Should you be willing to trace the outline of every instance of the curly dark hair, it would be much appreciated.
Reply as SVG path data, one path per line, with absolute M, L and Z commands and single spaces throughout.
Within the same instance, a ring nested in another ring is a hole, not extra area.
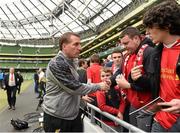
M 167 0 L 155 6 L 145 13 L 143 20 L 144 25 L 148 28 L 157 27 L 164 30 L 168 29 L 170 34 L 175 35 L 180 35 L 180 5 L 174 0 Z

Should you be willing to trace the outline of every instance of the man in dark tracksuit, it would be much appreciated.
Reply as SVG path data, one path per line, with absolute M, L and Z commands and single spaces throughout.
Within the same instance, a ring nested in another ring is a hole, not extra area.
M 7 89 L 7 96 L 9 107 L 9 109 L 11 109 L 15 110 L 16 97 L 16 93 L 18 85 L 18 81 L 17 74 L 14 73 L 14 68 L 10 68 L 9 74 L 6 75 L 4 79 L 5 89 L 6 91 Z
M 107 90 L 109 89 L 109 86 L 105 83 L 101 83 L 89 85 L 87 84 L 80 83 L 79 78 L 79 76 L 77 72 L 77 62 L 76 58 L 79 56 L 81 48 L 79 35 L 76 34 L 71 32 L 67 32 L 61 36 L 59 43 L 61 51 L 49 62 L 46 73 L 47 82 L 46 83 L 46 93 L 44 97 L 43 107 L 44 113 L 44 128 L 45 132 L 53 132 L 57 131 L 62 132 L 82 132 L 83 130 L 81 118 L 79 111 L 80 103 L 80 99 L 82 95 L 85 95 L 89 93 L 94 92 L 100 89 Z

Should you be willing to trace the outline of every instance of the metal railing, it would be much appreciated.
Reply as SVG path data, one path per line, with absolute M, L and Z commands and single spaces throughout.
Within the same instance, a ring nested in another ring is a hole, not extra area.
M 93 124 L 95 124 L 95 112 L 97 112 L 101 114 L 102 115 L 103 115 L 113 121 L 117 123 L 121 126 L 129 130 L 129 132 L 135 132 L 142 133 L 146 133 L 146 132 L 128 123 L 120 119 L 119 119 L 116 117 L 106 112 L 101 111 L 99 108 L 91 104 L 87 103 L 87 105 L 90 109 L 91 107 L 91 113 L 90 117 L 92 125 Z

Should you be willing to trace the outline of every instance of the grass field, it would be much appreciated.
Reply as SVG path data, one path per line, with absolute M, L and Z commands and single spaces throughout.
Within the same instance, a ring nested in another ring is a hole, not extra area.
M 6 108 L 7 103 L 8 105 L 7 100 L 7 95 L 5 90 L 1 89 L 0 90 L 0 112 L 5 106 Z M 28 88 L 33 82 L 32 80 L 25 80 L 22 84 L 21 88 L 21 92 L 22 92 Z M 17 96 L 18 98 L 18 93 Z

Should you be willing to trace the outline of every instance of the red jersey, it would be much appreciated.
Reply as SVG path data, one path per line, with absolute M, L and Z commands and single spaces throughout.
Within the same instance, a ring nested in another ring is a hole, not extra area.
M 95 63 L 93 64 L 89 67 L 87 69 L 87 80 L 90 79 L 91 79 L 91 83 L 100 83 L 101 82 L 100 71 L 102 69 L 102 65 L 101 67 L 98 63 Z M 96 92 L 89 94 L 88 95 L 88 96 L 95 97 L 96 97 Z
M 176 73 L 176 64 L 178 60 L 178 58 L 180 54 L 180 40 L 177 40 L 171 48 L 168 48 L 164 47 L 162 52 L 161 63 L 160 83 L 160 97 L 161 97 L 167 102 L 171 101 L 173 99 L 180 99 L 180 81 L 178 76 Z M 165 128 L 168 129 L 172 127 L 172 126 L 176 121 L 179 116 L 180 118 L 180 115 L 179 114 L 175 114 L 159 111 L 161 112 L 156 113 L 155 119 Z
M 95 63 L 93 64 L 89 67 L 87 69 L 87 79 L 91 79 L 91 83 L 100 83 L 101 82 L 100 71 L 102 69 L 102 65 L 101 67 L 98 63 Z
M 127 99 L 131 104 L 133 107 L 137 109 L 143 106 L 149 102 L 151 101 L 151 92 L 147 91 L 146 92 L 142 92 L 136 91 L 131 88 L 127 89 L 123 89 L 122 91 L 126 94 Z M 144 51 L 147 47 L 147 45 L 143 45 L 139 50 L 137 54 L 133 54 L 126 57 L 124 64 L 124 66 L 123 73 L 127 81 L 128 79 L 128 75 L 130 74 L 131 70 L 134 66 L 135 62 L 137 66 L 138 65 L 142 65 L 143 59 L 143 53 Z M 143 72 L 143 69 L 142 70 Z
M 115 116 L 120 112 L 123 114 L 124 113 L 125 105 L 124 99 L 121 97 L 121 93 L 119 88 L 118 87 L 112 88 L 110 89 L 114 89 L 115 94 L 111 94 L 113 93 L 109 91 L 113 91 L 111 90 L 107 91 L 109 92 L 101 91 L 97 91 L 96 95 L 97 99 L 97 104 L 99 108 L 103 111 L 107 112 Z M 105 123 L 110 126 L 116 126 L 116 124 L 114 122 L 110 120 L 102 119 L 104 123 Z M 117 96 L 115 97 L 114 95 L 115 95 Z

